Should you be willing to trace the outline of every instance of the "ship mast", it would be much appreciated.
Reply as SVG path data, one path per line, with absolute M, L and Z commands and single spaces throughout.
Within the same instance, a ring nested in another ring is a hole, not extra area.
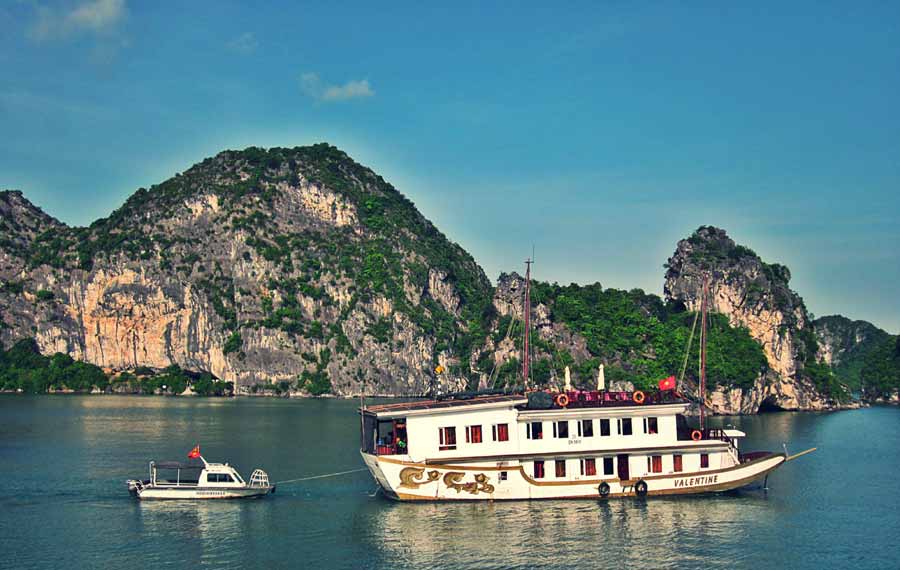
M 525 388 L 527 389 L 528 385 L 530 368 L 530 279 L 530 267 L 533 262 L 530 258 L 526 260 L 525 292 L 524 301 L 524 336 L 522 366 L 522 374 Z
M 705 390 L 706 386 L 706 356 L 707 334 L 708 293 L 709 285 L 709 276 L 704 274 L 701 292 L 701 305 L 700 309 L 701 313 L 700 350 L 699 376 L 700 376 L 699 389 L 700 409 L 699 407 L 700 429 L 704 429 Z

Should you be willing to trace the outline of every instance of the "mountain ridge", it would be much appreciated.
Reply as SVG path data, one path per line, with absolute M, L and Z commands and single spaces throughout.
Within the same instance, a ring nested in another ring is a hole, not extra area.
M 500 333 L 513 332 L 522 281 L 518 275 L 502 275 L 495 288 L 472 256 L 436 228 L 395 188 L 340 150 L 324 143 L 307 147 L 225 150 L 154 186 L 139 189 L 108 216 L 85 227 L 69 227 L 42 212 L 19 192 L 0 193 L 0 211 L 21 226 L 0 237 L 0 312 L 0 343 L 10 347 L 17 339 L 33 336 L 42 353 L 62 352 L 113 370 L 183 367 L 236 383 L 238 390 L 350 395 L 361 392 L 406 396 L 514 382 L 518 346 Z M 713 323 L 721 333 L 722 349 L 740 354 L 749 367 L 735 367 L 726 356 L 712 367 L 722 385 L 711 405 L 722 413 L 752 413 L 765 406 L 798 409 L 828 408 L 841 404 L 829 396 L 843 391 L 827 367 L 821 368 L 817 340 L 801 298 L 788 288 L 789 269 L 766 262 L 716 228 L 703 227 L 680 243 L 668 265 L 664 297 L 586 285 L 535 284 L 536 368 L 542 382 L 557 383 L 568 365 L 577 383 L 590 386 L 600 362 L 606 364 L 611 378 L 644 386 L 679 366 L 696 296 L 698 261 L 712 262 L 742 302 L 717 306 L 725 319 Z M 793 331 L 787 344 L 775 351 L 774 338 L 755 337 L 766 356 L 748 343 L 755 326 L 744 305 L 779 311 L 781 323 Z M 753 274 L 735 289 L 736 266 Z M 631 329 L 609 324 L 624 316 L 640 325 Z

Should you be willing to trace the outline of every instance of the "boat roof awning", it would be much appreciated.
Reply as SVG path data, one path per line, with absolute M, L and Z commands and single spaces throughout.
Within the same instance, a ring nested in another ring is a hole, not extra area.
M 487 407 L 511 407 L 527 403 L 527 397 L 517 394 L 508 395 L 482 395 L 461 399 L 427 400 L 420 400 L 398 403 L 371 405 L 362 409 L 363 413 L 381 418 L 389 418 L 413 415 L 422 415 L 447 411 L 464 411 L 468 408 Z
M 201 461 L 180 462 L 176 461 L 157 461 L 152 463 L 158 469 L 179 469 L 183 470 L 192 469 L 201 470 L 205 468 L 205 464 Z

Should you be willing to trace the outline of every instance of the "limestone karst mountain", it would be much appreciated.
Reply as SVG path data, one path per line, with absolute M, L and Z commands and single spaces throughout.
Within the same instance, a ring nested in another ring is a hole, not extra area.
M 305 147 L 225 151 L 150 189 L 140 189 L 108 217 L 85 227 L 69 227 L 45 214 L 16 191 L 0 192 L 0 341 L 4 348 L 31 337 L 42 354 L 62 353 L 114 372 L 182 369 L 236 383 L 241 392 L 265 390 L 303 394 L 350 394 L 419 395 L 435 391 L 518 385 L 523 279 L 515 273 L 502 275 L 494 288 L 472 256 L 447 238 L 415 209 L 413 204 L 378 175 L 328 144 Z M 768 264 L 717 228 L 703 227 L 681 242 L 667 264 L 664 299 L 639 290 L 623 291 L 592 285 L 534 283 L 534 381 L 558 384 L 567 365 L 577 386 L 593 386 L 599 364 L 604 364 L 608 381 L 645 386 L 680 370 L 695 313 L 701 273 L 711 271 L 715 281 L 710 343 L 710 405 L 721 413 L 753 413 L 762 408 L 821 409 L 837 405 L 847 394 L 841 367 L 859 352 L 854 341 L 823 321 L 812 323 L 801 298 L 788 287 L 790 272 L 784 266 Z M 689 366 L 682 389 L 692 393 L 696 385 L 695 366 Z M 0 371 L 0 389 L 18 386 Z
M 3 219 L 0 261 L 2 328 L 0 333 L 4 346 L 23 336 L 33 336 L 44 353 L 62 352 L 110 369 L 179 367 L 206 371 L 244 387 L 282 382 L 308 392 L 355 393 L 365 386 L 368 393 L 423 393 L 434 381 L 433 369 L 439 364 L 452 371 L 467 366 L 471 345 L 483 336 L 491 315 L 491 285 L 471 256 L 446 238 L 388 183 L 335 148 L 322 143 L 311 147 L 223 152 L 152 188 L 138 190 L 121 208 L 86 228 L 66 227 L 40 212 L 15 191 L 0 196 Z

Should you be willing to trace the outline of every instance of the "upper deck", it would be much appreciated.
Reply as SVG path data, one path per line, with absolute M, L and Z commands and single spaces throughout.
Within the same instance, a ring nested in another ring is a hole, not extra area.
M 383 419 L 416 415 L 429 415 L 451 412 L 472 411 L 479 409 L 514 407 L 521 411 L 555 410 L 559 412 L 597 408 L 647 407 L 676 404 L 689 404 L 688 400 L 674 391 L 652 391 L 644 392 L 571 390 L 565 392 L 553 393 L 540 391 L 521 394 L 460 394 L 441 399 L 423 400 L 367 406 L 362 410 L 363 413 Z

